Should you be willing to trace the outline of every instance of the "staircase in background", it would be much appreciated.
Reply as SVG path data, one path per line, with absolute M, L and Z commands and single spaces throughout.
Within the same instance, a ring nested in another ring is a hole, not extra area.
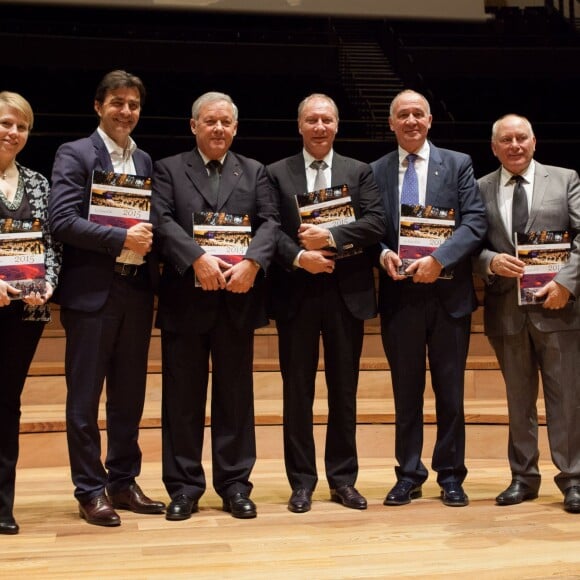
M 388 132 L 389 105 L 392 99 L 405 87 L 376 39 L 376 30 L 371 22 L 337 21 L 333 24 L 339 41 L 339 67 L 345 91 L 353 106 L 367 124 L 367 137 L 374 139 L 383 139 Z

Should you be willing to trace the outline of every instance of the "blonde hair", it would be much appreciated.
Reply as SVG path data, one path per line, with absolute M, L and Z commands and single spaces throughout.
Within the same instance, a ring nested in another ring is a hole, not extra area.
M 34 116 L 32 108 L 29 102 L 23 97 L 17 93 L 6 91 L 2 91 L 0 94 L 0 106 L 4 105 L 15 109 L 21 113 L 27 122 L 29 131 L 32 129 L 34 121 Z

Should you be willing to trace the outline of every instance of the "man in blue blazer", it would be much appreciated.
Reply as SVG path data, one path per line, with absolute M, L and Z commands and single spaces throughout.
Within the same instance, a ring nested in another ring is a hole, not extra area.
M 387 219 L 387 230 L 380 259 L 379 306 L 383 344 L 391 369 L 396 415 L 396 484 L 386 496 L 384 505 L 403 505 L 422 495 L 421 486 L 429 474 L 421 459 L 423 440 L 423 405 L 427 354 L 437 411 L 437 436 L 431 466 L 436 471 L 443 504 L 451 506 L 463 506 L 469 503 L 462 486 L 467 471 L 464 463 L 465 439 L 463 400 L 464 392 L 464 373 L 469 341 L 471 315 L 477 305 L 473 286 L 470 257 L 480 246 L 486 231 L 485 212 L 474 176 L 471 159 L 464 154 L 436 147 L 426 139 L 432 120 L 429 104 L 421 94 L 405 89 L 391 103 L 389 124 L 397 139 L 398 149 L 371 164 L 382 198 Z M 455 210 L 456 228 L 453 234 L 430 255 L 416 260 L 403 275 L 399 273 L 398 237 L 402 189 L 405 173 L 415 168 L 417 203 Z M 451 279 L 441 278 L 444 271 L 452 275 Z
M 365 250 L 378 245 L 384 234 L 384 218 L 378 191 L 369 165 L 339 154 L 332 149 L 339 123 L 337 105 L 325 94 L 313 94 L 304 99 L 298 108 L 298 126 L 303 142 L 303 150 L 298 154 L 269 165 L 268 172 L 278 194 L 281 223 L 275 262 L 270 272 L 271 292 L 271 316 L 275 318 L 279 337 L 279 350 L 284 402 L 284 450 L 286 471 L 292 490 L 287 509 L 297 514 L 311 510 L 311 497 L 318 481 L 314 441 L 312 411 L 321 337 L 324 348 L 325 374 L 329 408 L 325 452 L 325 467 L 332 500 L 352 509 L 365 509 L 368 503 L 355 487 L 358 471 L 356 440 L 356 396 L 365 320 L 375 317 L 377 312 L 372 260 Z M 325 229 L 318 225 L 300 223 L 295 196 L 320 189 L 315 166 L 322 162 L 325 187 L 348 186 L 355 220 Z
M 81 517 L 91 524 L 105 526 L 119 526 L 120 519 L 115 509 L 126 509 L 139 513 L 162 513 L 165 505 L 145 497 L 135 480 L 141 469 L 141 453 L 138 443 L 138 432 L 144 404 L 148 355 L 153 307 L 153 287 L 158 272 L 156 263 L 149 255 L 152 243 L 152 227 L 150 223 L 140 223 L 127 229 L 96 224 L 88 220 L 93 170 L 100 170 L 148 176 L 152 174 L 152 163 L 148 154 L 137 148 L 130 135 L 138 121 L 146 91 L 140 79 L 124 71 L 112 71 L 103 78 L 96 91 L 94 107 L 99 119 L 98 129 L 87 138 L 64 144 L 57 151 L 52 174 L 52 189 L 49 201 L 50 222 L 54 237 L 64 243 L 63 262 L 56 300 L 61 305 L 61 320 L 66 332 L 65 368 L 67 385 L 67 435 L 72 476 Z M 97 421 L 99 401 L 105 378 L 107 387 L 107 452 L 104 466 L 101 461 L 100 435 Z
M 197 141 L 195 149 L 161 160 L 155 164 L 153 184 L 153 220 L 164 265 L 160 285 L 157 325 L 161 328 L 163 365 L 162 407 L 163 425 L 163 481 L 172 500 L 165 515 L 168 520 L 184 520 L 198 510 L 198 502 L 206 488 L 202 457 L 210 356 L 212 365 L 211 420 L 213 486 L 223 501 L 223 509 L 237 518 L 254 518 L 258 511 L 250 496 L 252 485 L 249 478 L 256 458 L 253 400 L 253 341 L 255 328 L 267 323 L 264 300 L 264 275 L 274 253 L 278 230 L 278 219 L 271 188 L 263 164 L 232 152 L 230 148 L 237 130 L 238 109 L 227 94 L 211 92 L 201 96 L 193 103 L 190 127 Z M 193 214 L 202 212 L 244 217 L 251 225 L 252 237 L 244 257 L 233 266 L 204 250 L 193 237 Z

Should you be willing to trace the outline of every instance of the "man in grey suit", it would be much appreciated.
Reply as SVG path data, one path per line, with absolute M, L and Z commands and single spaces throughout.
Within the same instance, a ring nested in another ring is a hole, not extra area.
M 292 490 L 287 509 L 295 513 L 310 511 L 312 493 L 317 483 L 312 410 L 321 336 L 324 348 L 325 373 L 329 409 L 325 455 L 326 474 L 331 490 L 331 499 L 351 509 L 366 509 L 367 501 L 354 487 L 358 472 L 356 445 L 356 394 L 365 320 L 376 316 L 376 302 L 371 258 L 362 250 L 379 243 L 384 231 L 384 220 L 378 191 L 369 165 L 340 155 L 332 149 L 339 122 L 337 106 L 329 96 L 314 93 L 303 100 L 298 108 L 298 128 L 303 140 L 303 151 L 268 166 L 268 172 L 278 192 L 281 226 L 275 261 L 270 271 L 271 293 L 271 314 L 277 324 L 284 404 L 284 450 L 286 471 Z M 317 225 L 300 223 L 295 195 L 347 184 L 355 220 L 325 229 Z
M 464 461 L 465 435 L 463 402 L 465 365 L 468 351 L 471 315 L 477 306 L 472 278 L 471 255 L 478 251 L 486 230 L 485 213 L 473 172 L 471 158 L 466 154 L 437 147 L 426 138 L 432 121 L 429 104 L 423 96 L 415 91 L 405 90 L 398 94 L 391 104 L 389 124 L 397 139 L 398 149 L 387 154 L 371 164 L 381 194 L 387 217 L 387 227 L 380 260 L 379 306 L 383 346 L 391 368 L 396 413 L 395 454 L 399 464 L 396 468 L 397 483 L 387 494 L 383 504 L 393 506 L 405 505 L 422 495 L 421 487 L 429 473 L 421 458 L 423 443 L 423 405 L 427 355 L 437 410 L 437 437 L 431 462 L 441 489 L 441 501 L 448 506 L 466 506 L 469 500 L 461 486 L 467 473 Z M 455 214 L 455 232 L 431 254 L 415 260 L 401 276 L 398 268 L 403 264 L 397 252 L 401 204 L 405 199 L 406 175 L 415 172 L 415 205 L 452 209 Z M 441 279 L 443 270 L 454 273 L 450 279 Z
M 511 484 L 495 499 L 498 505 L 510 505 L 537 498 L 540 484 L 537 411 L 538 371 L 541 375 L 545 399 L 548 434 L 552 460 L 560 471 L 554 480 L 564 495 L 564 510 L 580 513 L 580 303 L 576 299 L 580 292 L 580 184 L 579 175 L 574 170 L 542 165 L 533 159 L 536 141 L 531 124 L 526 118 L 511 114 L 501 118 L 493 125 L 491 146 L 502 167 L 478 180 L 490 223 L 485 247 L 475 262 L 476 271 L 486 281 L 484 320 L 486 333 L 496 353 L 506 385 L 509 416 L 508 454 L 512 476 Z M 524 263 L 516 258 L 512 234 L 512 204 L 517 179 L 522 179 L 528 210 L 525 231 L 566 230 L 572 234 L 572 249 L 569 261 L 535 296 L 545 298 L 542 305 L 518 306 L 517 295 L 518 290 L 517 279 L 523 275 Z

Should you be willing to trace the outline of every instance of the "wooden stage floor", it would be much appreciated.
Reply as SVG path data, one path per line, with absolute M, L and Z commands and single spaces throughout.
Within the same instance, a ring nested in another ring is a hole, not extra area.
M 162 516 L 145 516 L 121 511 L 122 526 L 110 529 L 91 526 L 79 518 L 70 483 L 63 434 L 33 434 L 22 437 L 21 466 L 18 473 L 15 515 L 22 529 L 18 536 L 0 536 L 0 577 L 4 579 L 205 579 L 230 578 L 260 580 L 291 579 L 446 578 L 509 579 L 580 578 L 580 515 L 567 514 L 562 508 L 562 498 L 553 481 L 555 470 L 543 451 L 541 498 L 512 507 L 496 507 L 493 499 L 510 479 L 506 459 L 501 456 L 469 459 L 465 488 L 472 502 L 466 508 L 448 508 L 438 500 L 439 489 L 432 476 L 424 486 L 424 497 L 404 507 L 383 507 L 382 500 L 393 482 L 393 458 L 381 455 L 381 448 L 362 454 L 358 488 L 370 500 L 367 511 L 352 511 L 330 501 L 323 475 L 316 491 L 312 512 L 294 515 L 285 509 L 289 493 L 280 453 L 264 440 L 280 439 L 279 428 L 272 428 L 259 437 L 259 458 L 253 474 L 254 492 L 259 514 L 255 520 L 237 520 L 222 511 L 219 497 L 209 488 L 200 503 L 200 512 L 183 522 L 169 522 Z M 158 456 L 159 430 L 143 430 L 145 461 L 139 483 L 153 498 L 166 499 Z M 385 433 L 370 426 L 360 426 L 359 433 L 361 440 L 377 440 Z

